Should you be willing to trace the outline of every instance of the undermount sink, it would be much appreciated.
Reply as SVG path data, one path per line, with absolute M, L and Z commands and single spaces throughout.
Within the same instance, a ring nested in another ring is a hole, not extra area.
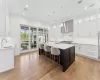
M 70 44 L 74 41 L 61 41 L 60 43 L 66 44 Z
M 4 46 L 6 47 L 2 47 L 5 48 L 11 48 L 13 46 Z

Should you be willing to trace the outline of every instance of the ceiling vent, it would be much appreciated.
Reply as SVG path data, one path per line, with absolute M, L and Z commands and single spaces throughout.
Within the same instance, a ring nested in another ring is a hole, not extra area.
M 89 7 L 94 7 L 95 4 L 90 4 Z
M 82 2 L 82 0 L 78 1 L 78 4 L 81 4 Z

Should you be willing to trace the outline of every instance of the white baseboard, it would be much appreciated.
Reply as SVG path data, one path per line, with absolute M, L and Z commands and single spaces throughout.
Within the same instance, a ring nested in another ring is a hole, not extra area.
M 100 61 L 100 58 L 96 58 L 84 55 L 77 53 L 74 54 L 80 56 L 84 57 L 95 60 Z

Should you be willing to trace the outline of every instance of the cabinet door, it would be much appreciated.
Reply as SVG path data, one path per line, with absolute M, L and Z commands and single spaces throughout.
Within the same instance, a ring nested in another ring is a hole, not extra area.
M 91 21 L 89 23 L 89 35 L 92 37 L 96 37 L 98 32 L 97 21 L 95 20 Z
M 0 0 L 1 4 L 0 5 L 0 36 L 4 36 L 6 33 L 6 8 L 5 4 L 6 6 L 5 0 Z
M 74 29 L 75 35 L 76 36 L 81 36 L 81 24 L 76 24 Z
M 79 30 L 79 36 L 85 37 L 89 36 L 89 28 L 88 27 L 89 23 L 87 22 L 83 22 L 79 24 L 80 29 L 79 27 L 80 32 Z
M 86 52 L 87 50 L 87 55 L 94 58 L 98 58 L 98 46 L 91 45 L 87 45 L 87 49 Z
M 74 29 L 74 36 L 78 36 L 81 37 L 79 36 L 84 37 L 89 36 L 89 34 L 88 23 L 84 22 L 80 23 L 75 24 Z
M 80 54 L 80 48 L 78 44 L 74 44 L 75 46 L 75 53 Z
M 98 58 L 98 46 L 90 45 L 82 45 L 81 47 L 81 51 L 85 57 L 86 56 L 93 58 Z
M 74 30 L 73 34 L 76 38 L 78 35 L 78 30 L 79 32 L 78 28 L 79 29 L 76 23 L 74 23 Z

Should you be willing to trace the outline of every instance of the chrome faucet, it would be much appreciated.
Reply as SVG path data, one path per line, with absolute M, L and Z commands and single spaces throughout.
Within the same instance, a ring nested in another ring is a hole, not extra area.
M 4 40 L 5 40 L 7 44 L 7 40 L 6 39 L 2 39 L 1 43 L 1 47 L 4 45 L 2 44 Z

